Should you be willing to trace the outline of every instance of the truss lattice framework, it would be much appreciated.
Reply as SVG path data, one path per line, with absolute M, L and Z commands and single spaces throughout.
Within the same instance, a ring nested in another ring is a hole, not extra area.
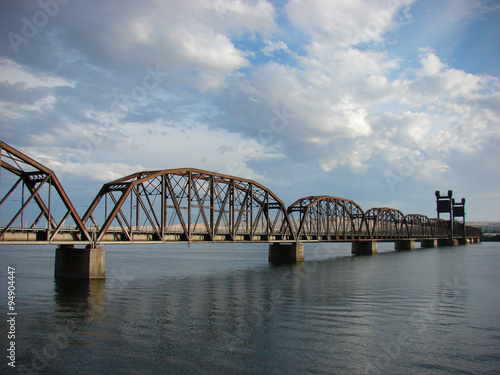
M 400 210 L 384 207 L 372 208 L 366 211 L 366 216 L 370 233 L 373 239 L 400 239 L 407 238 L 407 229 L 404 215 Z
M 90 236 L 79 216 L 53 171 L 0 140 L 0 170 L 4 170 L 14 177 L 12 185 L 0 201 L 0 208 L 10 215 L 15 212 L 9 222 L 5 223 L 0 233 L 0 239 L 4 239 L 4 234 L 13 228 L 13 223 L 20 219 L 22 223 L 21 228 L 17 228 L 22 238 L 25 219 L 30 218 L 30 224 L 26 224 L 26 229 L 37 230 L 38 240 L 53 241 L 60 233 L 69 216 L 73 219 L 77 232 L 71 231 L 71 239 L 81 241 L 92 241 Z M 62 204 L 67 211 L 59 218 L 53 205 Z M 57 194 L 52 194 L 53 188 Z M 6 180 L 11 180 L 6 178 L 2 176 Z
M 450 227 L 449 222 L 443 219 L 439 218 L 431 218 L 430 221 L 432 229 L 432 237 L 435 238 L 449 238 L 450 236 Z
M 296 240 L 284 204 L 271 191 L 254 181 L 192 168 L 139 172 L 105 184 L 104 184 L 84 216 L 83 221 L 86 225 L 93 224 L 97 230 L 96 241 L 128 241 L 132 242 L 153 241 L 263 241 Z M 98 219 L 99 215 L 104 216 L 103 220 Z
M 418 214 L 410 214 L 405 216 L 405 219 L 408 232 L 408 238 L 418 238 L 420 239 L 424 238 L 433 238 L 433 228 L 432 223 L 428 217 L 424 215 Z
M 351 200 L 330 196 L 309 196 L 298 200 L 288 207 L 288 211 L 298 239 L 306 241 L 315 240 L 339 240 L 337 241 L 347 240 L 364 239 L 369 238 L 369 233 L 366 218 L 364 212 L 358 204 Z M 293 217 L 294 213 L 299 217 Z

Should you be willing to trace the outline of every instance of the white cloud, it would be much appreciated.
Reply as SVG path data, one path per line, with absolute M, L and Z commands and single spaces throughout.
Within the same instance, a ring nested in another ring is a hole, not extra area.
M 106 182 L 112 181 L 127 175 L 144 170 L 146 169 L 140 164 L 132 165 L 121 163 L 73 163 L 67 162 L 63 163 L 57 162 L 50 162 L 46 165 L 50 168 L 58 171 L 58 173 L 67 174 L 85 179 Z
M 265 54 L 265 55 L 270 56 L 276 51 L 280 51 L 280 50 L 288 53 L 292 53 L 286 44 L 286 43 L 280 40 L 276 42 L 271 41 L 267 40 L 269 41 L 265 41 L 266 46 L 260 50 Z
M 384 172 L 393 170 L 397 174 L 403 162 L 419 156 L 405 182 L 445 177 L 453 172 L 455 155 L 467 155 L 473 160 L 488 159 L 500 137 L 500 87 L 497 78 L 458 69 L 438 51 L 418 44 L 409 46 L 404 56 L 391 42 L 397 39 L 398 27 L 409 20 L 409 7 L 425 6 L 413 1 L 290 0 L 284 5 L 261 0 L 184 0 L 135 2 L 114 0 L 107 2 L 70 2 L 63 12 L 23 48 L 26 54 L 3 57 L 0 97 L 2 104 L 2 133 L 13 140 L 18 132 L 23 132 L 22 143 L 38 146 L 47 145 L 38 155 L 62 173 L 107 180 L 140 168 L 151 169 L 192 166 L 287 186 L 290 172 L 282 173 L 280 181 L 273 177 L 276 171 L 292 170 L 296 179 L 313 186 L 324 186 L 338 175 L 348 179 L 365 175 L 384 186 Z M 147 69 L 157 67 L 164 73 L 153 89 L 145 89 Z M 471 17 L 477 9 L 461 1 L 457 18 Z M 437 26 L 436 37 L 443 36 Z M 412 61 L 412 53 L 420 54 Z
M 286 10 L 291 21 L 299 28 L 316 40 L 332 45 L 345 47 L 355 45 L 361 42 L 376 41 L 381 43 L 383 34 L 394 27 L 397 22 L 397 16 L 402 9 L 411 4 L 414 0 L 409 0 L 393 2 L 382 0 L 365 1 L 355 0 L 292 0 L 287 3 Z
M 210 76 L 217 76 L 210 81 L 200 85 L 203 90 L 220 88 L 226 79 L 242 68 L 247 68 L 251 65 L 245 55 L 249 53 L 234 46 L 233 38 L 249 37 L 253 38 L 260 33 L 266 35 L 276 29 L 274 21 L 274 9 L 271 4 L 265 1 L 234 1 L 236 2 L 195 0 L 189 1 L 176 0 L 165 2 L 152 1 L 139 4 L 133 1 L 107 2 L 105 7 L 98 2 L 91 4 L 77 4 L 76 7 L 82 7 L 79 12 L 72 13 L 62 26 L 70 32 L 65 37 L 69 43 L 79 43 L 79 52 L 91 58 L 92 64 L 127 64 L 143 66 L 160 64 L 165 69 L 181 78 L 189 71 L 203 80 Z M 88 8 L 94 8 L 95 14 L 89 14 Z M 90 21 L 93 27 L 87 28 Z M 193 82 L 188 79 L 184 82 Z
M 421 70 L 419 71 L 419 75 L 425 77 L 425 76 L 434 77 L 446 67 L 446 65 L 440 61 L 438 57 L 434 53 L 427 51 L 420 61 L 422 66 Z
M 28 71 L 11 59 L 0 58 L 0 81 L 11 85 L 22 84 L 25 88 L 44 87 L 48 88 L 53 87 L 58 87 L 63 86 L 74 87 L 75 83 L 61 77 L 46 75 L 36 75 L 33 73 Z
M 445 64 L 441 62 L 434 52 L 425 49 L 421 56 L 421 67 L 417 72 L 416 77 L 411 84 L 414 90 L 417 94 L 421 93 L 427 95 L 431 103 L 437 98 L 446 98 L 444 97 L 456 98 L 460 97 L 465 98 L 469 98 L 480 92 L 481 89 L 485 88 L 488 82 L 488 78 L 464 72 L 465 71 L 450 68 Z

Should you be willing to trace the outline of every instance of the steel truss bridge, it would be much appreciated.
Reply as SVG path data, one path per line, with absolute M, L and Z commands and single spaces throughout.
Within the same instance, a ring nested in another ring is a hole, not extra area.
M 272 192 L 261 184 L 251 180 L 192 168 L 172 169 L 139 172 L 104 184 L 82 217 L 79 215 L 53 171 L 40 163 L 0 140 L 0 187 L 3 196 L 0 202 L 0 243 L 19 244 L 81 244 L 154 243 L 206 241 L 211 242 L 336 242 L 418 240 L 459 238 L 480 239 L 481 229 L 417 214 L 404 215 L 400 210 L 384 207 L 374 208 L 364 211 L 355 201 L 326 195 L 301 198 L 288 207 Z

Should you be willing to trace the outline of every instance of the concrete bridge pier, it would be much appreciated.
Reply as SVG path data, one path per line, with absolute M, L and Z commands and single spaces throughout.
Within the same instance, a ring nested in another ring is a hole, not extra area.
M 105 253 L 104 248 L 100 246 L 88 245 L 83 249 L 78 249 L 73 246 L 75 245 L 59 245 L 55 254 L 55 278 L 74 278 L 97 279 L 105 279 Z
M 421 247 L 424 248 L 433 248 L 438 247 L 438 240 L 436 239 L 427 239 L 421 241 Z
M 377 254 L 378 250 L 378 245 L 376 241 L 368 240 L 366 241 L 353 241 L 351 247 L 351 253 L 355 255 L 370 255 Z
M 305 258 L 304 253 L 304 245 L 301 243 L 269 243 L 269 254 L 268 258 L 270 262 L 303 262 Z
M 459 245 L 459 243 L 458 239 L 438 239 L 438 245 L 439 247 L 446 246 L 455 246 Z
M 395 241 L 395 250 L 401 251 L 404 250 L 415 250 L 415 241 L 413 240 L 399 240 Z

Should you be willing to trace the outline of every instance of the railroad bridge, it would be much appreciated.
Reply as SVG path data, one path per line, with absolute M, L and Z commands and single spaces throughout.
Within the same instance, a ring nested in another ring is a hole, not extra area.
M 104 184 L 95 197 L 83 216 L 79 215 L 53 171 L 9 145 L 0 141 L 0 184 L 3 196 L 0 202 L 0 244 L 57 244 L 56 257 L 56 276 L 81 277 L 105 277 L 103 244 L 135 244 L 181 242 L 269 242 L 269 261 L 304 261 L 303 243 L 316 242 L 352 242 L 352 254 L 372 254 L 377 252 L 377 243 L 381 241 L 394 241 L 396 250 L 415 249 L 415 242 L 421 242 L 422 247 L 430 247 L 480 241 L 481 230 L 456 220 L 453 215 L 464 218 L 464 199 L 461 205 L 454 202 L 451 191 L 444 197 L 437 192 L 438 212 L 450 212 L 449 220 L 417 214 L 404 215 L 400 210 L 384 207 L 372 208 L 365 211 L 354 201 L 328 195 L 301 198 L 288 207 L 269 189 L 252 180 L 192 168 L 170 169 L 138 172 Z

